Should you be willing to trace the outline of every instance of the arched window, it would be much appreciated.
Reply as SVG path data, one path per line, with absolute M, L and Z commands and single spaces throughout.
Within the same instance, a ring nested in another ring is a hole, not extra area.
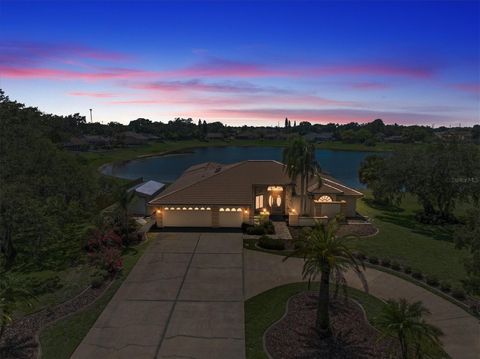
M 327 195 L 324 195 L 320 197 L 317 201 L 318 202 L 332 202 L 332 198 L 331 197 Z

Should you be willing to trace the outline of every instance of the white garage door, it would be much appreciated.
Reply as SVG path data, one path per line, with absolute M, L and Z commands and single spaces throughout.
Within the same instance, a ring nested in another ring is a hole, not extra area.
M 163 212 L 163 225 L 167 227 L 212 227 L 212 210 L 197 211 L 189 210 L 167 210 Z
M 219 214 L 219 227 L 236 227 L 236 228 L 240 227 L 243 221 L 243 215 L 242 211 L 220 211 Z

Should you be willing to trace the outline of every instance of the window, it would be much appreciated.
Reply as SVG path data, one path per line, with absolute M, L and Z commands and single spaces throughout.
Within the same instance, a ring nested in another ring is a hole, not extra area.
M 263 208 L 264 206 L 264 200 L 263 195 L 257 195 L 255 198 L 255 209 Z
M 324 195 L 322 196 L 317 200 L 314 202 L 332 202 L 332 198 L 330 196 Z

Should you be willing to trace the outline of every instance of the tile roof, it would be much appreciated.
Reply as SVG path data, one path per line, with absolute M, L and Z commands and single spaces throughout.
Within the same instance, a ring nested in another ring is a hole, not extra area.
M 171 204 L 202 204 L 243 205 L 251 205 L 253 198 L 252 185 L 286 185 L 292 182 L 285 172 L 285 166 L 281 163 L 276 161 L 266 160 L 255 161 L 251 160 L 227 165 L 215 163 L 205 163 L 191 167 L 184 172 L 181 177 L 170 186 L 150 203 L 154 205 Z
M 177 180 L 158 196 L 149 203 L 153 205 L 187 204 L 212 205 L 251 205 L 253 201 L 252 185 L 285 185 L 292 184 L 292 181 L 285 172 L 285 165 L 279 162 L 271 160 L 250 160 L 227 165 L 212 162 L 202 163 L 188 168 Z M 313 178 L 308 190 L 313 193 L 333 193 L 358 196 L 363 194 L 340 183 L 336 180 L 326 175 L 322 175 L 323 185 L 319 190 L 316 182 Z

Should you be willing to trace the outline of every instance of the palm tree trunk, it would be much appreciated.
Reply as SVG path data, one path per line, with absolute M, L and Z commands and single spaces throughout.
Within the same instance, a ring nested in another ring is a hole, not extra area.
M 301 202 L 300 211 L 300 215 L 304 215 L 305 214 L 304 212 L 305 194 L 305 177 L 302 173 L 301 178 Z
M 324 263 L 322 267 L 320 283 L 319 295 L 317 311 L 316 326 L 317 331 L 322 338 L 326 338 L 331 336 L 331 332 L 329 312 L 330 288 L 330 268 L 328 263 Z

